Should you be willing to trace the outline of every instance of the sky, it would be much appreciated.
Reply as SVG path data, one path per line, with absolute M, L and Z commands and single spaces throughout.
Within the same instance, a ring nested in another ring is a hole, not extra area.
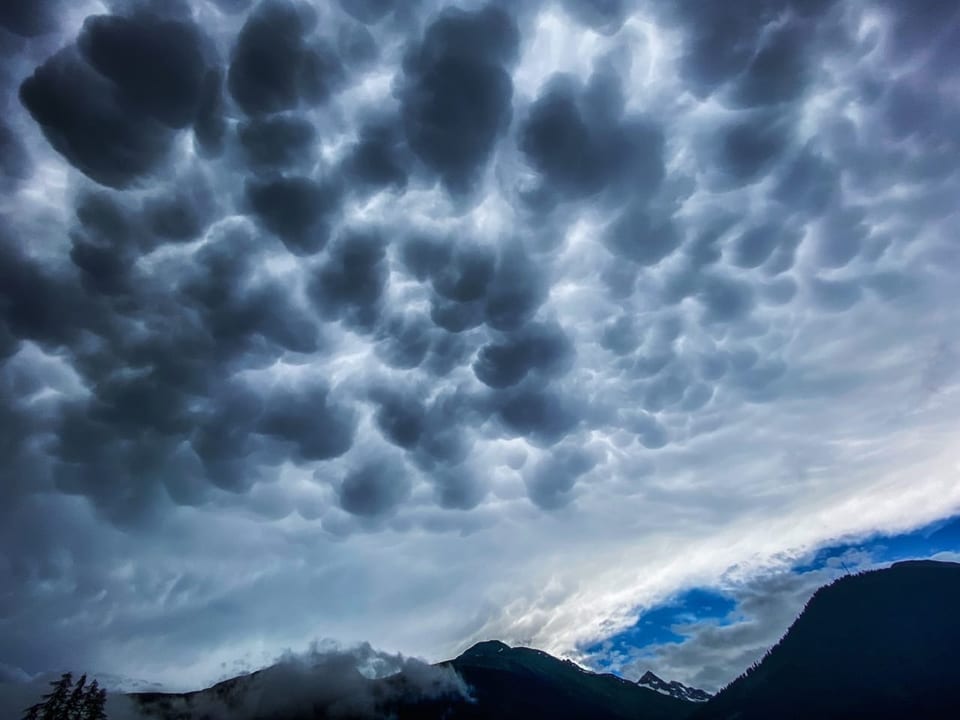
M 9 0 L 0 7 L 0 558 L 0 669 L 10 679 L 70 668 L 190 690 L 330 640 L 437 662 L 487 638 L 528 645 L 629 676 L 646 669 L 712 690 L 738 675 L 780 634 L 815 588 L 850 568 L 958 550 L 927 540 L 960 510 L 960 246 L 957 239 L 960 166 L 960 7 L 945 0 L 743 0 L 545 0 L 442 3 L 438 0 Z
M 665 677 L 677 678 L 690 685 L 714 692 L 729 682 L 731 668 L 746 669 L 758 661 L 782 637 L 817 589 L 850 574 L 880 569 L 899 561 L 922 558 L 950 562 L 960 562 L 960 515 L 896 535 L 873 534 L 815 550 L 793 566 L 776 568 L 744 577 L 723 577 L 711 587 L 685 589 L 655 607 L 643 608 L 634 625 L 585 649 L 582 661 L 594 668 L 636 680 L 649 668 Z

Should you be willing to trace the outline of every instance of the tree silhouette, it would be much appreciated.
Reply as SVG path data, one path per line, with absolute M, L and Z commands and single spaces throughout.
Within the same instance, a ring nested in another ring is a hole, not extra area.
M 86 681 L 86 674 L 83 674 L 75 685 L 69 699 L 68 703 L 67 720 L 83 720 L 82 709 L 82 705 L 84 697 L 84 692 Z
M 98 683 L 95 679 L 88 687 L 86 683 L 86 675 L 81 676 L 75 686 L 72 680 L 72 673 L 67 672 L 63 674 L 59 680 L 50 683 L 52 690 L 41 698 L 41 702 L 31 706 L 24 711 L 23 720 L 106 720 L 105 703 L 107 694 L 105 689 L 99 687 Z
M 72 673 L 66 672 L 61 676 L 60 680 L 51 682 L 52 691 L 42 697 L 43 704 L 40 716 L 42 720 L 68 720 L 67 712 L 72 682 Z
M 106 720 L 105 707 L 106 696 L 107 694 L 106 689 L 98 687 L 98 683 L 95 679 L 84 696 L 83 703 L 83 711 L 82 720 Z

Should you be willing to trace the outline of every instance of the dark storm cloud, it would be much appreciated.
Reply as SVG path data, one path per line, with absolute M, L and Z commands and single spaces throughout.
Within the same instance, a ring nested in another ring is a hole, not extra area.
M 14 130 L 0 120 L 0 175 L 3 179 L 1 187 L 6 193 L 22 181 L 30 176 L 32 168 L 27 152 Z
M 469 405 L 471 398 L 464 398 L 453 392 L 438 399 L 431 404 L 427 413 L 425 430 L 416 459 L 419 465 L 427 470 L 439 468 L 458 466 L 468 458 L 473 448 L 475 439 L 470 432 L 471 427 L 480 425 L 486 414 L 484 409 Z
M 806 65 L 809 42 L 809 34 L 806 29 L 791 23 L 775 30 L 768 31 L 762 39 L 758 48 L 740 77 L 737 79 L 732 95 L 737 104 L 750 107 L 772 105 L 797 99 L 805 91 L 808 70 Z
M 157 168 L 167 154 L 175 131 L 194 121 L 200 105 L 206 67 L 204 43 L 200 30 L 189 22 L 110 16 L 91 16 L 84 23 L 75 46 L 66 47 L 41 65 L 21 86 L 20 98 L 53 146 L 72 164 L 97 182 L 113 187 L 124 187 Z M 158 56 L 164 57 L 163 64 L 151 61 Z
M 541 176 L 541 187 L 527 191 L 528 201 L 548 208 L 565 199 L 586 197 L 611 187 L 629 195 L 638 203 L 655 192 L 664 178 L 664 136 L 659 127 L 648 118 L 624 116 L 624 96 L 617 68 L 610 61 L 597 68 L 584 88 L 572 75 L 556 75 L 551 78 L 538 98 L 533 102 L 519 130 L 518 145 L 530 164 Z
M 691 88 L 701 97 L 708 95 L 720 85 L 742 70 L 749 61 L 758 32 L 770 18 L 770 13 L 764 2 L 745 2 L 733 7 L 722 7 L 718 5 L 690 0 L 677 4 L 674 11 L 680 18 L 690 36 L 686 53 L 682 65 Z
M 561 374 L 572 365 L 574 348 L 559 326 L 530 324 L 500 343 L 491 343 L 482 347 L 473 366 L 477 378 L 492 388 L 506 388 L 517 384 L 531 374 L 549 377 Z
M 344 169 L 359 188 L 375 191 L 385 187 L 391 187 L 401 191 L 405 186 L 410 172 L 411 156 L 402 138 L 400 128 L 387 121 L 371 121 L 359 130 L 358 140 L 354 145 L 344 165 Z
M 432 333 L 430 349 L 422 366 L 425 370 L 438 377 L 446 376 L 459 367 L 467 365 L 474 349 L 474 344 L 465 336 L 457 333 L 447 332 Z
M 848 265 L 859 253 L 870 228 L 863 223 L 864 215 L 862 211 L 852 207 L 835 210 L 823 220 L 819 228 L 818 258 L 822 267 L 831 268 L 838 268 Z
M 355 419 L 350 409 L 332 399 L 329 387 L 319 384 L 311 387 L 287 387 L 272 390 L 267 397 L 258 425 L 259 431 L 294 444 L 300 457 L 305 460 L 327 460 L 345 454 L 351 447 L 355 430 Z
M 726 83 L 735 80 L 737 84 L 734 95 L 740 102 L 747 104 L 764 104 L 792 99 L 804 89 L 806 67 L 802 56 L 806 48 L 802 40 L 810 34 L 809 20 L 823 18 L 835 0 L 749 0 L 733 6 L 684 0 L 679 3 L 666 6 L 664 11 L 682 26 L 688 34 L 688 46 L 682 64 L 689 86 L 701 97 L 707 96 Z M 778 21 L 784 23 L 779 27 L 774 26 Z
M 734 264 L 742 268 L 757 268 L 768 260 L 780 243 L 781 230 L 779 225 L 773 222 L 750 228 L 744 231 L 737 239 L 734 246 Z
M 552 178 L 559 188 L 575 194 L 588 193 L 597 189 L 598 181 L 589 165 L 597 156 L 588 146 L 589 139 L 587 126 L 582 118 L 575 98 L 572 78 L 554 78 L 552 86 L 535 101 L 521 131 L 520 147 L 539 171 Z M 580 168 L 585 166 L 585 170 L 581 173 Z
M 425 358 L 431 344 L 433 327 L 426 317 L 421 315 L 405 314 L 392 316 L 383 323 L 378 334 L 382 338 L 377 347 L 378 356 L 389 366 L 401 369 L 411 369 L 419 366 Z
M 253 1 L 254 0 L 208 0 L 211 2 L 224 12 L 233 14 L 234 13 L 239 13 L 249 8 Z
M 817 215 L 824 210 L 830 201 L 839 192 L 839 171 L 834 165 L 811 149 L 805 148 L 786 167 L 775 193 L 775 197 L 793 210 Z
M 438 236 L 417 234 L 405 238 L 399 248 L 399 258 L 409 273 L 422 282 L 439 273 L 450 260 L 452 251 L 451 244 Z
M 114 94 L 111 83 L 91 68 L 74 48 L 67 48 L 43 63 L 21 87 L 21 99 L 36 121 L 41 125 L 48 140 L 69 162 L 97 182 L 113 187 L 125 187 L 156 168 L 164 158 L 172 140 L 171 130 L 155 119 L 126 108 Z
M 40 267 L 38 263 L 25 256 L 12 236 L 0 231 L 0 281 L 1 308 L 7 329 L 16 338 L 36 341 L 42 345 L 58 346 L 76 339 L 79 332 L 91 326 L 102 327 L 105 322 L 97 313 L 96 305 L 85 296 L 74 280 L 61 268 Z
M 643 400 L 644 407 L 651 412 L 658 412 L 676 404 L 682 399 L 687 388 L 688 378 L 679 373 L 661 373 L 648 384 Z
M 604 241 L 608 249 L 615 255 L 642 265 L 654 265 L 672 253 L 680 244 L 682 236 L 670 217 L 658 217 L 641 205 L 631 205 L 617 218 L 611 224 L 604 233 Z
M 450 478 L 451 474 L 444 475 L 444 469 L 461 463 L 468 457 L 473 442 L 469 432 L 484 422 L 488 412 L 482 399 L 457 390 L 447 390 L 426 401 L 411 392 L 385 388 L 375 388 L 370 395 L 376 406 L 375 419 L 378 429 L 388 441 L 410 452 L 410 459 L 420 468 L 431 475 Z M 464 470 L 463 477 L 458 482 L 461 486 L 472 476 Z
M 488 490 L 487 482 L 480 473 L 467 464 L 462 464 L 454 467 L 444 467 L 431 473 L 430 480 L 434 486 L 434 493 L 439 506 L 446 509 L 469 510 L 478 506 L 487 494 Z
M 604 327 L 600 340 L 601 346 L 617 355 L 627 355 L 636 349 L 640 342 L 640 338 L 634 317 L 627 315 L 622 315 L 607 322 Z
M 376 23 L 385 18 L 388 14 L 392 12 L 397 4 L 397 0 L 339 0 L 339 4 L 343 10 L 357 20 L 364 23 L 371 24 Z
M 378 321 L 381 310 L 381 300 L 387 284 L 389 275 L 386 265 L 384 243 L 377 231 L 365 230 L 348 230 L 341 233 L 329 251 L 326 261 L 318 268 L 311 281 L 309 292 L 318 312 L 326 318 L 342 320 L 346 325 L 362 331 L 370 331 Z
M 404 128 L 411 148 L 426 165 L 438 174 L 448 189 L 458 194 L 468 190 L 492 153 L 498 136 L 506 129 L 511 117 L 512 80 L 508 68 L 516 58 L 519 40 L 518 31 L 509 15 L 498 8 L 490 6 L 472 13 L 450 8 L 445 10 L 428 26 L 420 43 L 409 51 L 404 61 L 404 82 L 400 92 Z
M 519 240 L 506 239 L 499 249 L 469 241 L 452 242 L 446 239 L 427 235 L 415 235 L 406 239 L 400 249 L 400 258 L 408 272 L 421 281 L 429 280 L 436 294 L 431 301 L 431 317 L 436 324 L 451 332 L 461 332 L 485 323 L 495 330 L 508 331 L 517 329 L 531 319 L 546 298 L 550 282 L 543 268 L 539 267 Z
M 339 189 L 330 183 L 319 182 L 307 177 L 292 175 L 248 180 L 245 185 L 245 195 L 251 209 L 265 228 L 279 237 L 290 251 L 298 256 L 316 253 L 326 245 L 330 229 L 329 225 L 332 213 L 338 208 Z
M 570 493 L 579 477 L 591 470 L 598 462 L 597 457 L 587 449 L 576 447 L 562 447 L 555 450 L 526 474 L 525 481 L 528 495 L 535 504 L 544 509 L 555 509 L 568 503 L 571 498 Z
M 241 29 L 232 52 L 227 82 L 231 96 L 245 113 L 255 115 L 291 110 L 301 103 L 314 104 L 325 101 L 340 80 L 343 70 L 333 51 L 321 39 L 310 37 L 318 21 L 316 9 L 301 0 L 266 0 L 257 5 Z
M 501 422 L 510 435 L 524 437 L 536 446 L 549 447 L 557 443 L 577 426 L 580 420 L 580 409 L 572 399 L 564 396 L 554 389 L 522 389 L 506 397 L 498 413 Z
M 824 310 L 831 312 L 840 312 L 850 309 L 860 299 L 862 292 L 860 286 L 853 281 L 828 279 L 815 277 L 810 279 L 810 289 L 815 303 Z
M 9 0 L 0 7 L 0 24 L 12 33 L 24 37 L 33 37 L 52 32 L 58 28 L 57 15 L 60 8 L 61 0 Z
M 380 50 L 373 35 L 369 29 L 358 23 L 348 23 L 341 26 L 337 34 L 336 43 L 337 49 L 345 65 L 353 69 L 367 69 L 378 58 Z
M 507 331 L 518 328 L 530 319 L 545 300 L 549 289 L 550 280 L 543 267 L 539 266 L 519 242 L 508 241 L 499 254 L 495 271 L 486 290 L 484 304 L 484 318 L 488 325 L 496 330 Z
M 424 430 L 426 410 L 420 400 L 411 395 L 406 395 L 384 389 L 378 389 L 374 391 L 373 396 L 378 405 L 375 417 L 376 424 L 385 437 L 395 444 L 403 448 L 410 449 L 416 446 Z
M 483 305 L 479 302 L 461 303 L 447 300 L 441 297 L 434 297 L 431 301 L 431 309 L 430 313 L 432 321 L 438 326 L 451 333 L 460 333 L 480 326 L 483 322 Z
M 625 18 L 627 9 L 627 0 L 565 0 L 564 5 L 565 9 L 581 23 L 603 34 L 615 34 L 620 28 Z
M 315 322 L 308 312 L 293 303 L 288 291 L 276 280 L 250 281 L 256 269 L 258 239 L 243 227 L 215 228 L 193 257 L 195 264 L 192 272 L 184 273 L 179 288 L 183 295 L 181 302 L 188 308 L 195 305 L 204 321 L 203 327 L 220 342 L 227 353 L 245 349 L 251 353 L 251 365 L 257 365 L 251 344 L 257 333 L 290 350 L 305 353 L 314 352 L 319 348 L 320 338 Z
M 313 156 L 316 134 L 316 128 L 307 119 L 296 115 L 285 115 L 281 114 L 241 122 L 238 127 L 238 137 L 251 165 L 260 168 L 285 168 L 309 162 Z
M 936 0 L 921 0 L 911 4 L 909 12 L 893 0 L 883 0 L 880 6 L 889 11 L 894 23 L 894 31 L 890 36 L 893 52 L 902 59 L 918 54 L 923 54 L 930 46 L 931 39 L 936 40 L 936 52 L 928 58 L 928 62 L 938 68 L 950 68 L 951 64 L 941 62 L 955 55 L 956 48 L 951 46 L 951 39 L 957 38 L 956 7 L 950 3 L 943 3 Z
M 793 299 L 797 292 L 798 287 L 796 281 L 788 277 L 776 280 L 766 285 L 761 289 L 761 293 L 766 302 L 775 305 L 784 305 L 788 303 Z
M 133 18 L 118 16 L 94 16 L 86 20 L 77 41 L 80 51 L 94 69 L 113 82 L 125 107 L 154 118 L 172 128 L 183 128 L 193 121 L 198 108 L 205 70 L 201 32 L 191 24 L 177 21 Z M 162 63 L 155 62 L 155 58 L 164 58 Z
M 223 81 L 223 72 L 218 68 L 211 68 L 204 76 L 196 118 L 193 129 L 195 141 L 200 153 L 209 156 L 216 156 L 222 149 L 227 126 L 224 114 Z
M 750 112 L 719 129 L 711 139 L 715 167 L 724 174 L 724 185 L 739 186 L 754 183 L 769 172 L 785 150 L 788 143 L 788 132 L 785 119 L 777 113 L 768 111 Z
M 741 3 L 596 1 L 448 6 L 443 2 L 252 0 L 108 0 L 84 20 L 84 3 L 6 2 L 0 10 L 0 183 L 4 223 L 0 245 L 0 445 L 3 454 L 0 584 L 7 589 L 0 654 L 30 673 L 77 660 L 186 685 L 217 679 L 219 658 L 276 650 L 320 625 L 343 637 L 373 636 L 439 659 L 481 633 L 567 653 L 607 633 L 637 599 L 670 592 L 692 568 L 675 560 L 694 556 L 703 577 L 744 561 L 743 542 L 692 540 L 750 536 L 759 516 L 784 525 L 754 541 L 759 560 L 864 524 L 881 525 L 957 501 L 943 486 L 890 502 L 886 471 L 942 479 L 943 467 L 912 473 L 911 459 L 948 429 L 950 378 L 911 396 L 912 376 L 956 324 L 952 275 L 959 259 L 950 234 L 957 190 L 956 16 L 927 1 L 910 11 L 885 0 L 866 7 L 811 0 L 747 0 Z M 620 572 L 595 560 L 637 551 L 643 571 Z M 827 512 L 840 497 L 877 498 L 850 514 Z M 389 613 L 361 614 L 390 592 Z M 824 472 L 844 480 L 819 492 Z
M 703 284 L 698 296 L 704 307 L 704 318 L 707 323 L 736 321 L 745 317 L 752 309 L 754 302 L 753 292 L 750 285 L 730 278 L 718 276 L 709 276 L 704 278 Z
M 213 400 L 222 408 L 235 408 L 222 393 L 214 390 L 220 373 L 240 355 L 250 364 L 258 353 L 269 359 L 279 355 L 272 342 L 301 351 L 316 350 L 316 328 L 291 307 L 279 286 L 259 282 L 238 293 L 237 281 L 244 276 L 243 233 L 216 234 L 197 254 L 194 276 L 185 273 L 172 298 L 161 274 L 156 281 L 142 277 L 134 264 L 144 242 L 150 245 L 140 214 L 101 191 L 84 195 L 79 199 L 71 256 L 79 277 L 62 268 L 57 273 L 37 268 L 25 258 L 12 255 L 6 267 L 16 273 L 16 282 L 5 283 L 4 323 L 22 338 L 69 348 L 67 356 L 91 394 L 56 404 L 60 413 L 54 427 L 52 474 L 60 490 L 87 495 L 110 519 L 124 525 L 136 523 L 162 508 L 165 495 L 179 503 L 197 504 L 207 497 L 209 484 L 232 490 L 249 489 L 259 470 L 243 463 L 251 414 L 248 407 L 243 413 L 210 414 L 201 401 Z M 288 416 L 270 416 L 266 431 L 293 440 L 303 458 L 334 455 L 349 447 L 352 430 L 349 420 L 338 424 L 337 407 L 318 403 L 316 425 L 324 430 L 321 440 L 296 425 L 296 403 L 288 403 Z M 56 314 L 44 309 L 45 298 L 67 303 Z
M 217 487 L 234 492 L 246 491 L 258 478 L 257 470 L 248 472 L 262 449 L 262 445 L 255 433 L 264 408 L 264 399 L 252 390 L 234 382 L 224 384 L 211 393 L 211 404 L 199 419 L 189 437 L 191 448 L 203 465 L 204 472 L 211 483 Z M 168 489 L 175 502 L 185 502 L 184 496 L 189 497 L 189 488 L 175 486 Z
M 352 515 L 372 518 L 390 513 L 407 497 L 410 491 L 410 478 L 403 464 L 398 462 L 376 462 L 371 460 L 366 462 L 346 475 L 339 489 L 340 506 Z
M 142 209 L 145 224 L 160 241 L 185 242 L 193 241 L 202 235 L 214 218 L 217 209 L 216 202 L 209 184 L 204 176 L 199 175 L 183 179 L 172 189 L 165 189 L 144 199 Z
M 129 293 L 131 289 L 130 282 L 133 263 L 144 248 L 140 243 L 147 235 L 137 216 L 105 192 L 91 192 L 78 198 L 76 209 L 78 224 L 71 234 L 71 245 L 70 258 L 81 273 L 81 282 L 95 294 L 114 295 Z
M 487 246 L 460 242 L 451 248 L 432 250 L 428 245 L 411 245 L 408 251 L 418 258 L 413 261 L 421 267 L 434 266 L 433 286 L 437 293 L 447 299 L 461 303 L 479 300 L 485 296 L 494 274 L 496 262 L 495 250 Z
M 669 434 L 666 428 L 652 414 L 642 411 L 625 414 L 623 424 L 624 428 L 636 434 L 639 441 L 646 449 L 656 450 L 665 446 L 669 441 Z

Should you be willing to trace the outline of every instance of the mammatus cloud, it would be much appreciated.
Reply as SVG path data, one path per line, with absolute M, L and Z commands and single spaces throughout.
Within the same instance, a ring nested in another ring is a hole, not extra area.
M 16 0 L 0 11 L 4 121 L 0 128 L 0 404 L 2 585 L 0 658 L 30 675 L 64 664 L 149 677 L 180 687 L 218 679 L 238 657 L 255 666 L 321 635 L 397 649 L 436 660 L 490 636 L 570 655 L 631 625 L 640 610 L 688 586 L 715 583 L 733 568 L 746 579 L 841 536 L 910 529 L 960 508 L 957 478 L 956 250 L 958 15 L 950 4 L 766 0 L 736 4 L 643 1 L 502 3 L 123 0 L 82 3 Z

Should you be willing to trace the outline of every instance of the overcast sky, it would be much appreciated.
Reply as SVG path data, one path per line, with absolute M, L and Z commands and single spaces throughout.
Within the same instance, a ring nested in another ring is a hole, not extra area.
M 439 661 L 481 639 L 496 638 L 639 674 L 621 640 L 644 612 L 696 588 L 738 587 L 708 617 L 770 592 L 770 577 L 789 577 L 774 625 L 830 576 L 828 564 L 782 574 L 815 550 L 879 533 L 904 533 L 960 512 L 960 133 L 960 13 L 951 0 L 716 0 L 564 0 L 441 3 L 437 0 L 7 0 L 0 8 L 0 664 L 8 677 L 81 668 L 192 689 L 327 638 Z M 731 650 L 702 674 L 703 653 L 672 654 L 657 667 L 714 688 L 753 660 Z M 624 663 L 598 651 L 614 637 Z

